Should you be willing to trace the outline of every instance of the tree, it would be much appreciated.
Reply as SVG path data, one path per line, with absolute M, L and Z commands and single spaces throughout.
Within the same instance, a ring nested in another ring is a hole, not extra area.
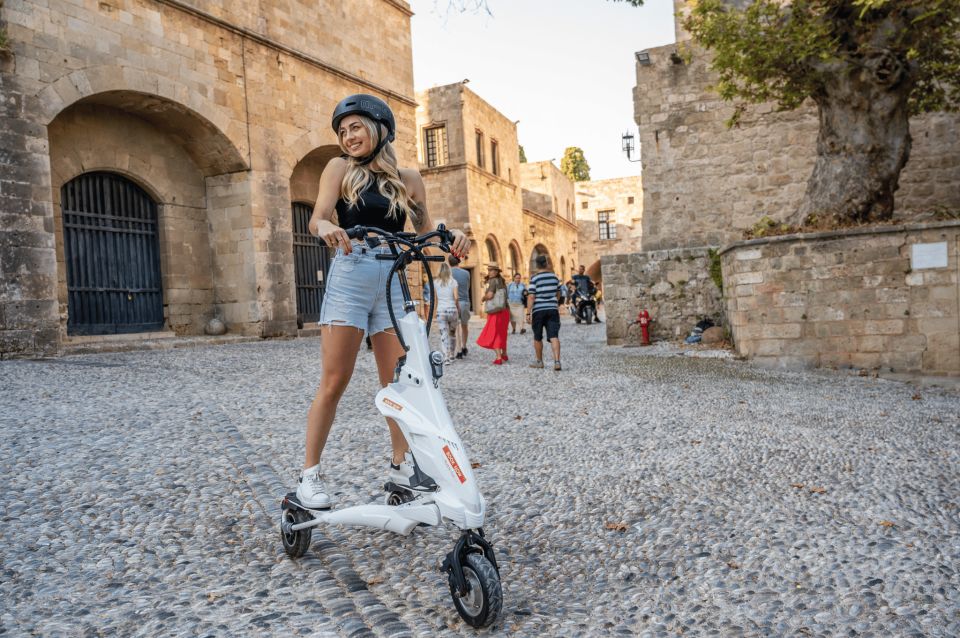
M 570 179 L 575 182 L 590 180 L 590 168 L 585 158 L 582 150 L 578 147 L 566 147 L 561 163 L 560 170 Z
M 527 159 L 523 145 L 519 145 L 519 162 L 522 163 L 526 163 Z
M 782 110 L 796 109 L 809 97 L 817 105 L 819 120 L 816 161 L 803 198 L 791 221 L 802 224 L 815 218 L 840 222 L 888 221 L 892 216 L 900 172 L 908 161 L 911 144 L 909 117 L 914 114 L 941 110 L 956 111 L 960 102 L 960 0 L 739 0 L 743 8 L 733 8 L 729 0 L 693 0 L 691 13 L 684 22 L 685 29 L 714 55 L 711 66 L 720 75 L 716 88 L 721 98 L 752 103 L 775 101 Z M 737 105 L 731 123 L 736 123 L 745 106 Z

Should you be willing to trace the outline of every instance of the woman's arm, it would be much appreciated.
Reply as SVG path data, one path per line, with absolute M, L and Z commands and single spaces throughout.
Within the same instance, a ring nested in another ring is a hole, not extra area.
M 315 236 L 322 238 L 330 247 L 341 248 L 348 255 L 351 251 L 351 244 L 345 230 L 333 224 L 331 220 L 339 197 L 343 180 L 347 167 L 347 162 L 343 158 L 335 157 L 328 161 L 321 175 L 317 200 L 308 227 L 309 231 Z
M 434 229 L 434 227 L 427 209 L 425 186 L 418 170 L 414 169 L 400 169 L 400 175 L 408 194 L 416 209 L 418 219 L 414 225 L 416 231 L 419 235 Z M 461 258 L 467 255 L 469 248 L 469 241 L 460 229 L 448 229 L 455 236 L 451 248 L 452 254 Z

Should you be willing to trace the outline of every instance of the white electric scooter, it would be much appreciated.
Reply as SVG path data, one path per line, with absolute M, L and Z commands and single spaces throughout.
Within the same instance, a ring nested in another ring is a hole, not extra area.
M 398 320 L 389 306 L 391 320 L 406 354 L 398 360 L 393 382 L 378 392 L 375 403 L 382 414 L 395 420 L 407 441 L 414 459 L 415 471 L 409 488 L 387 482 L 385 504 L 359 505 L 337 510 L 313 510 L 303 506 L 292 491 L 282 501 L 281 534 L 285 552 L 294 559 L 302 556 L 310 545 L 312 528 L 323 523 L 331 524 L 367 526 L 407 535 L 418 525 L 437 525 L 449 521 L 464 531 L 443 562 L 454 604 L 461 617 L 473 627 L 487 627 L 496 620 L 502 610 L 502 590 L 497 563 L 492 546 L 483 536 L 485 504 L 472 471 L 471 463 L 456 432 L 439 388 L 439 381 L 443 373 L 443 355 L 439 352 L 430 352 L 428 338 L 430 320 L 426 323 L 417 315 L 405 273 L 406 266 L 413 262 L 443 261 L 444 256 L 426 256 L 421 250 L 428 245 L 448 252 L 452 234 L 441 225 L 434 231 L 418 237 L 413 233 L 389 233 L 377 228 L 356 226 L 347 231 L 352 240 L 363 238 L 371 248 L 386 243 L 392 250 L 376 257 L 394 261 L 387 282 L 386 296 L 389 300 L 393 273 L 397 273 L 403 295 L 404 316 Z M 436 295 L 431 293 L 430 314 L 432 319 Z M 430 271 L 426 268 L 431 291 L 434 283 Z M 440 238 L 440 243 L 428 243 L 432 238 Z

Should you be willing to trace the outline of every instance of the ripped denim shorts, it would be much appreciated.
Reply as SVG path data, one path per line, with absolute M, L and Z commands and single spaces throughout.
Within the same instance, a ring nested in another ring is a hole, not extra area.
M 392 327 L 386 300 L 386 282 L 393 260 L 376 260 L 376 254 L 389 253 L 389 247 L 383 246 L 372 249 L 361 243 L 353 243 L 351 254 L 344 254 L 342 249 L 338 249 L 328 273 L 318 325 L 344 325 L 359 328 L 371 336 Z M 394 311 L 398 320 L 403 316 L 402 294 L 398 275 L 394 274 L 391 286 L 391 294 Z

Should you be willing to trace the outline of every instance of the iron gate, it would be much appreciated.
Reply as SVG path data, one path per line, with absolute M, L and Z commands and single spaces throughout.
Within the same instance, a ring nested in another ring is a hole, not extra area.
M 89 335 L 136 332 L 160 329 L 163 324 L 163 302 L 159 250 L 157 205 L 147 193 L 128 179 L 112 173 L 90 172 L 79 176 L 61 187 L 61 196 L 68 297 L 68 335 Z
M 292 206 L 293 218 L 293 238 L 298 325 L 319 321 L 325 281 L 331 256 L 329 249 L 322 241 L 310 234 L 308 226 L 313 210 L 311 205 L 296 201 Z

